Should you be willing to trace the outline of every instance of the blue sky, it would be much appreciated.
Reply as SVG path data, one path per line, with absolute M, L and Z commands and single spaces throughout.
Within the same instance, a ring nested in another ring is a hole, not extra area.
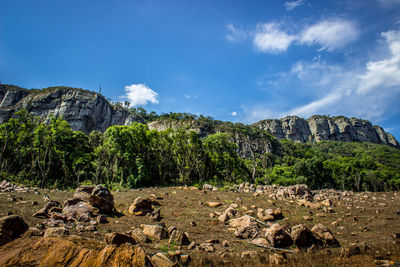
M 3 83 L 18 85 L 27 88 L 40 88 L 60 85 L 76 87 L 97 91 L 101 82 L 103 95 L 115 101 L 130 100 L 131 104 L 161 113 L 172 111 L 208 115 L 217 119 L 249 123 L 268 118 L 278 118 L 288 115 L 296 115 L 306 118 L 314 114 L 344 115 L 363 118 L 380 125 L 400 139 L 400 0 L 291 0 L 236 1 L 120 0 L 111 1 L 45 0 L 0 0 L 0 76 Z

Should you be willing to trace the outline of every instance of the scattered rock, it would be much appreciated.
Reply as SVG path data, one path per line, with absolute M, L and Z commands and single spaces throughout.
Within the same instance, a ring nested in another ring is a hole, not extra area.
M 12 216 L 1 217 L 0 220 L 0 246 L 10 242 L 15 239 L 19 237 L 26 232 L 29 228 L 27 224 L 25 222 L 22 217 L 15 215 L 10 215 Z
M 293 241 L 296 246 L 302 248 L 306 248 L 310 247 L 315 244 L 317 240 L 316 239 L 313 233 L 307 228 L 303 225 L 301 224 L 293 227 L 292 226 L 291 233 L 291 237 Z
M 48 218 L 49 216 L 49 214 L 48 214 L 51 208 L 56 207 L 60 207 L 60 203 L 57 201 L 50 200 L 50 201 L 46 203 L 44 207 L 35 213 L 34 212 L 33 217 L 42 218 Z
M 322 224 L 316 224 L 311 230 L 314 234 L 314 235 L 320 239 L 322 240 L 325 245 L 335 247 L 339 246 L 339 243 L 333 235 L 331 231 L 324 225 Z
M 136 243 L 136 242 L 133 237 L 124 234 L 118 233 L 109 233 L 105 235 L 104 240 L 106 244 L 110 245 L 114 245 L 119 246 L 125 243 L 129 243 L 135 245 Z
M 230 219 L 234 218 L 236 216 L 237 212 L 233 207 L 229 207 L 229 208 L 225 210 L 223 214 L 221 214 L 218 218 L 219 221 L 224 222 L 228 221 Z
M 157 225 L 144 225 L 143 229 L 143 233 L 153 239 L 158 240 L 164 239 L 168 237 L 168 234 L 165 229 L 161 226 Z
M 257 239 L 253 239 L 251 243 L 257 246 L 264 247 L 269 247 L 272 245 L 264 238 L 255 238 Z
M 143 232 L 141 229 L 137 228 L 136 228 L 131 231 L 131 235 L 137 242 L 142 243 L 150 243 L 151 241 Z
M 151 263 L 156 267 L 173 267 L 177 265 L 172 261 L 165 255 L 164 254 L 159 252 L 160 253 L 157 253 L 151 257 Z
M 180 246 L 183 245 L 188 245 L 191 243 L 187 234 L 183 232 L 178 230 L 174 230 L 171 234 L 170 236 L 169 243 L 173 243 Z
M 344 248 L 343 248 L 341 252 L 341 256 L 344 257 L 348 258 L 354 255 L 358 255 L 362 253 L 361 252 L 360 246 L 354 243 L 349 246 L 350 247 Z
M 257 223 L 255 219 L 248 215 L 244 215 L 244 216 L 238 218 L 232 219 L 229 221 L 229 225 L 233 227 L 238 227 L 236 228 L 245 227 L 249 227 L 251 226 L 258 227 Z
M 213 201 L 215 202 L 206 202 L 206 203 L 208 206 L 213 208 L 216 207 L 222 206 L 224 204 L 221 202 L 217 202 Z
M 144 216 L 149 213 L 151 213 L 154 211 L 152 206 L 153 202 L 149 199 L 147 198 L 143 198 L 139 197 L 135 199 L 134 202 L 129 209 L 129 213 L 138 216 Z
M 46 229 L 44 235 L 45 239 L 47 237 L 53 237 L 64 236 L 69 234 L 68 230 L 64 227 L 53 227 Z
M 278 224 L 273 224 L 271 227 L 266 229 L 265 233 L 265 237 L 273 247 L 282 248 L 287 247 L 293 244 L 293 241 L 289 234 Z

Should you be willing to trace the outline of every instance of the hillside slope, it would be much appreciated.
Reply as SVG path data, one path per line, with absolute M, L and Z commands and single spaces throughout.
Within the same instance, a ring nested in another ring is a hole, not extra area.
M 70 124 L 73 130 L 89 133 L 95 130 L 103 132 L 112 125 L 128 125 L 134 121 L 148 123 L 151 129 L 161 129 L 182 127 L 195 130 L 202 136 L 221 131 L 232 123 L 213 120 L 206 120 L 199 123 L 198 118 L 183 121 L 179 119 L 171 120 L 165 120 L 166 115 L 154 116 L 151 120 L 147 120 L 138 114 L 120 106 L 110 104 L 105 97 L 97 93 L 81 89 L 65 87 L 53 87 L 40 90 L 30 90 L 11 85 L 0 85 L 0 124 L 6 122 L 17 111 L 23 109 L 47 122 L 49 121 L 51 116 L 62 117 Z M 258 122 L 252 125 L 269 132 L 278 139 L 287 139 L 302 142 L 316 142 L 324 140 L 330 140 L 350 142 L 368 142 L 393 146 L 399 148 L 400 144 L 391 134 L 384 131 L 381 127 L 372 125 L 369 121 L 353 118 L 347 118 L 342 116 L 334 117 L 316 115 L 307 119 L 291 116 L 280 119 L 269 119 Z

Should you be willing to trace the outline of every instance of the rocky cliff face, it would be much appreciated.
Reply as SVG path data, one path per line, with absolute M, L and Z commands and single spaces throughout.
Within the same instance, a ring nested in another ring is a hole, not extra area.
M 4 85 L 0 85 L 0 123 L 6 122 L 15 112 L 21 109 L 25 109 L 33 115 L 39 117 L 44 121 L 49 121 L 51 116 L 62 117 L 71 125 L 72 129 L 88 133 L 94 130 L 105 131 L 110 125 L 129 125 L 132 121 L 136 121 L 139 119 L 132 116 L 126 109 L 120 108 L 114 108 L 102 95 L 85 90 L 72 88 L 61 87 L 38 90 L 28 90 L 14 86 Z
M 253 124 L 260 128 L 268 131 L 280 140 L 284 138 L 304 143 L 305 142 L 317 142 L 323 140 L 329 140 L 351 142 L 368 142 L 393 146 L 399 148 L 400 146 L 396 139 L 390 133 L 386 133 L 380 126 L 374 126 L 368 121 L 360 119 L 342 117 L 344 116 L 332 117 L 314 115 L 306 120 L 295 116 L 290 116 L 280 119 L 270 119 L 261 121 Z
M 104 132 L 109 127 L 113 125 L 130 125 L 133 121 L 144 122 L 141 118 L 134 115 L 124 108 L 112 106 L 102 95 L 85 90 L 65 87 L 57 87 L 38 90 L 29 90 L 10 85 L 0 85 L 0 124 L 6 122 L 18 110 L 25 109 L 35 116 L 39 117 L 45 122 L 49 121 L 51 116 L 62 117 L 71 125 L 72 129 L 88 133 L 95 130 Z M 400 148 L 399 144 L 395 138 L 378 126 L 373 126 L 369 121 L 353 118 L 347 118 L 342 116 L 334 117 L 321 116 L 315 115 L 306 120 L 295 116 L 290 116 L 280 119 L 268 119 L 253 124 L 261 129 L 266 130 L 279 139 L 288 139 L 301 142 L 317 142 L 323 140 L 350 141 L 370 142 L 389 145 Z M 190 121 L 155 121 L 148 124 L 150 129 L 164 130 L 168 128 L 184 128 L 194 130 L 202 137 L 219 131 L 225 122 L 216 121 L 205 123 L 199 123 L 195 120 Z

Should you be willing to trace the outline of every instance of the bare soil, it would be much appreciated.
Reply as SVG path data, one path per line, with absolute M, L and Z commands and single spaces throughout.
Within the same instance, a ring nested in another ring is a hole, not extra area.
M 271 263 L 270 255 L 277 252 L 250 244 L 251 239 L 242 239 L 235 237 L 229 226 L 209 216 L 214 212 L 223 212 L 232 203 L 238 204 L 239 216 L 250 210 L 254 210 L 254 218 L 257 213 L 257 208 L 267 209 L 280 207 L 285 218 L 276 222 L 281 225 L 290 227 L 301 223 L 311 229 L 316 223 L 322 223 L 329 228 L 340 243 L 340 248 L 327 248 L 313 252 L 300 252 L 295 246 L 288 248 L 296 253 L 286 253 L 287 259 L 284 265 L 291 266 L 376 266 L 381 261 L 400 262 L 400 245 L 394 243 L 393 233 L 400 232 L 400 215 L 396 214 L 400 207 L 400 199 L 399 194 L 395 192 L 365 193 L 355 194 L 349 199 L 332 200 L 334 204 L 333 213 L 325 213 L 321 210 L 308 208 L 300 206 L 297 201 L 289 200 L 282 201 L 270 199 L 264 194 L 256 196 L 251 193 L 241 193 L 221 191 L 206 191 L 185 187 L 168 187 L 113 191 L 115 206 L 121 215 L 108 218 L 109 223 L 97 225 L 97 233 L 90 232 L 78 233 L 74 228 L 70 228 L 70 233 L 97 240 L 103 240 L 105 234 L 112 232 L 124 233 L 143 224 L 158 224 L 146 216 L 136 216 L 129 214 L 128 209 L 137 197 L 145 197 L 154 194 L 162 198 L 160 202 L 162 221 L 166 227 L 174 226 L 179 230 L 190 233 L 190 240 L 199 244 L 210 239 L 218 240 L 220 244 L 216 244 L 214 252 L 209 252 L 190 250 L 185 246 L 177 246 L 168 244 L 168 239 L 140 244 L 148 254 L 171 251 L 180 250 L 182 254 L 189 254 L 192 259 L 190 266 L 265 266 Z M 47 197 L 61 202 L 73 196 L 73 192 L 61 191 L 39 190 L 39 194 L 31 193 L 0 193 L 0 216 L 11 214 L 22 216 L 30 227 L 34 227 L 43 221 L 31 215 L 44 206 Z M 340 257 L 342 248 L 348 247 L 352 243 L 358 243 L 362 248 L 361 254 L 348 257 Z M 240 256 L 243 251 L 256 251 L 258 256 L 247 259 Z M 218 201 L 225 204 L 215 208 L 210 207 L 205 203 L 209 201 Z M 220 245 L 225 240 L 229 242 L 227 248 Z M 304 220 L 305 215 L 311 215 L 312 221 Z M 325 217 L 318 217 L 317 213 L 323 213 Z M 331 224 L 338 219 L 342 219 L 335 225 Z M 366 244 L 370 249 L 364 250 Z

